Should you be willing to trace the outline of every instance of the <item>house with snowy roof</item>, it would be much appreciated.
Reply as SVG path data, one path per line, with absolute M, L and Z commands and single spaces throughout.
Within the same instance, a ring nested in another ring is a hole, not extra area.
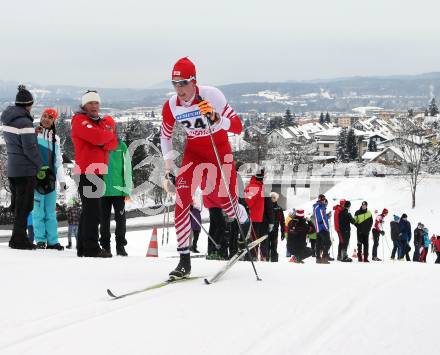
M 337 147 L 340 135 L 342 128 L 339 127 L 320 132 L 315 135 L 315 140 L 318 146 L 318 155 L 328 157 L 336 157 L 337 153 Z M 367 151 L 369 134 L 358 130 L 354 130 L 355 135 L 358 141 L 358 153 L 360 157 Z

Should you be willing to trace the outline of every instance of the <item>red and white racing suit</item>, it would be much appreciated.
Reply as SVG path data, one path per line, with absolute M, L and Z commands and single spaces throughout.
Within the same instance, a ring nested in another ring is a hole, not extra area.
M 247 213 L 243 206 L 239 205 L 236 191 L 237 187 L 237 180 L 234 162 L 227 132 L 238 134 L 242 132 L 242 124 L 239 118 L 228 104 L 225 97 L 221 91 L 213 87 L 201 86 L 196 88 L 196 96 L 189 102 L 183 102 L 175 94 L 164 104 L 161 132 L 161 148 L 164 159 L 173 159 L 172 134 L 176 121 L 182 125 L 187 134 L 187 140 L 184 152 L 182 163 L 176 178 L 176 194 L 175 221 L 178 249 L 179 253 L 189 253 L 189 240 L 191 229 L 189 210 L 192 198 L 197 187 L 201 186 L 204 195 L 208 195 L 210 200 L 218 207 L 223 209 L 229 217 L 234 218 L 237 210 L 239 222 L 244 223 L 247 219 Z M 199 95 L 211 104 L 216 112 L 221 116 L 220 120 L 211 127 L 213 137 L 232 198 L 233 205 L 232 207 L 221 176 L 210 137 L 208 124 L 206 118 L 202 117 L 197 104 Z

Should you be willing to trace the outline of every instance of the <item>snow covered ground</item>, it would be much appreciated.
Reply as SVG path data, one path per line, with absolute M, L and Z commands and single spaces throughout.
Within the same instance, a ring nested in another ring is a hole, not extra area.
M 145 287 L 163 280 L 179 259 L 169 257 L 176 255 L 174 230 L 170 229 L 169 245 L 161 246 L 162 230 L 158 230 L 159 244 L 159 258 L 145 258 L 151 231 L 129 232 L 127 250 L 130 256 L 101 260 L 75 257 L 74 251 L 59 252 L 50 250 L 24 251 L 12 250 L 0 244 L 0 354 L 106 354 L 313 354 L 438 354 L 436 341 L 439 303 L 438 266 L 433 264 L 433 255 L 429 254 L 427 264 L 390 261 L 386 243 L 379 248 L 379 258 L 385 250 L 385 262 L 364 264 L 358 263 L 335 263 L 321 266 L 308 259 L 304 265 L 288 263 L 284 257 L 285 243 L 279 243 L 280 263 L 256 263 L 262 281 L 257 283 L 249 262 L 240 262 L 216 284 L 208 286 L 199 280 L 173 285 L 120 300 L 110 300 L 106 293 L 107 287 L 117 293 Z M 440 228 L 434 196 L 438 196 L 437 180 L 426 181 L 421 187 L 418 208 L 412 212 L 408 207 L 410 201 L 408 193 L 401 191 L 404 187 L 389 179 L 349 179 L 346 184 L 339 184 L 327 193 L 331 202 L 342 197 L 351 198 L 356 208 L 365 197 L 373 208 L 389 207 L 391 213 L 407 212 L 411 222 L 424 221 L 434 232 Z M 212 275 L 223 262 L 193 259 L 193 275 Z M 311 203 L 302 198 L 290 204 L 311 209 Z M 206 251 L 206 238 L 201 236 L 200 249 Z M 355 247 L 353 237 L 350 252 Z

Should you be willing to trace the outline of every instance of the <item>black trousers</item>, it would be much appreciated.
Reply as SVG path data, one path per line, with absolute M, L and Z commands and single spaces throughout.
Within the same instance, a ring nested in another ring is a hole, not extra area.
M 96 175 L 89 175 L 81 174 L 80 176 L 78 190 L 82 204 L 82 209 L 79 222 L 77 244 L 78 256 L 87 255 L 92 256 L 100 251 L 99 241 L 99 235 L 100 213 L 101 204 L 100 202 L 103 191 L 103 185 L 95 182 L 96 178 L 102 180 L 102 176 Z
M 29 213 L 33 210 L 34 195 L 34 191 L 36 183 L 36 177 L 11 177 L 9 178 L 11 193 L 11 210 L 14 211 L 14 219 L 11 239 L 10 242 L 18 244 L 22 243 L 27 244 L 29 243 L 27 235 L 27 220 Z
M 310 239 L 310 243 L 312 251 L 312 256 L 315 257 L 316 255 L 316 243 L 317 239 Z
M 359 261 L 366 260 L 368 260 L 369 252 L 369 237 L 368 233 L 366 233 L 358 232 L 357 237 L 358 257 Z M 362 256 L 363 254 L 363 258 L 362 260 Z
M 328 258 L 329 254 L 328 252 L 331 245 L 330 236 L 329 231 L 322 231 L 317 234 L 316 251 L 316 258 L 319 259 L 322 257 Z
M 116 242 L 116 246 L 124 246 L 128 244 L 125 237 L 126 233 L 126 225 L 125 202 L 125 196 L 103 196 L 100 200 L 101 204 L 100 227 L 100 243 L 103 248 L 108 249 L 110 248 L 111 231 L 110 228 L 111 211 L 113 206 L 114 214 L 114 218 L 116 223 L 115 236 Z
M 267 255 L 268 259 L 272 262 L 278 262 L 278 258 L 279 258 L 277 250 L 278 238 L 278 229 L 274 230 L 273 231 L 269 233 L 267 241 Z
M 436 264 L 440 264 L 440 252 L 436 252 L 437 258 L 435 262 Z
M 372 230 L 373 237 L 373 241 L 372 256 L 373 258 L 377 257 L 377 251 L 379 244 L 379 242 L 380 232 L 375 229 Z
M 340 254 L 341 260 L 342 260 L 348 257 L 348 248 L 350 240 L 350 231 L 346 232 L 341 232 L 339 237 L 340 239 L 339 245 L 340 247 Z
M 226 226 L 226 221 L 223 215 L 223 210 L 220 208 L 209 208 L 210 223 L 209 232 L 210 235 L 221 248 L 222 249 L 226 246 L 226 242 L 224 237 Z M 213 242 L 208 238 L 208 249 L 207 251 L 209 255 L 215 252 L 220 252 L 220 250 L 217 250 Z

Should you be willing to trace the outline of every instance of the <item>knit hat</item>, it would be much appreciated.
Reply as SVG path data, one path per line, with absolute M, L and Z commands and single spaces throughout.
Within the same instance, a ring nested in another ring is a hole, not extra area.
M 196 77 L 196 70 L 195 65 L 187 58 L 189 57 L 183 57 L 185 58 L 180 58 L 175 64 L 172 71 L 172 78 L 179 76 L 185 79 L 188 79 L 193 78 L 194 81 Z
M 81 101 L 81 107 L 84 107 L 87 103 L 92 102 L 96 102 L 101 103 L 101 100 L 99 94 L 98 95 L 97 91 L 92 90 L 89 90 L 82 96 Z
M 393 215 L 393 219 L 395 222 L 399 222 L 400 218 L 396 215 Z
M 401 218 L 404 219 L 402 218 L 407 218 L 407 214 L 403 213 L 405 214 L 402 214 Z
M 303 218 L 304 216 L 304 210 L 296 210 L 296 217 Z
M 388 209 L 384 208 L 382 212 L 382 215 L 384 215 L 388 214 L 389 210 L 388 212 Z
M 31 92 L 26 89 L 25 85 L 19 85 L 18 88 L 18 92 L 16 95 L 15 105 L 18 106 L 26 107 L 28 106 L 32 106 L 34 102 L 33 96 L 32 96 Z
M 346 208 L 350 208 L 351 206 L 351 202 L 347 200 L 348 201 L 345 201 L 344 207 Z
M 326 199 L 325 195 L 324 194 L 320 194 L 318 197 L 318 201 L 325 201 Z
M 262 181 L 264 178 L 265 171 L 263 167 L 255 176 L 258 181 Z
M 46 114 L 50 116 L 55 120 L 58 118 L 58 113 L 55 109 L 51 108 L 48 108 L 43 111 L 42 115 Z

